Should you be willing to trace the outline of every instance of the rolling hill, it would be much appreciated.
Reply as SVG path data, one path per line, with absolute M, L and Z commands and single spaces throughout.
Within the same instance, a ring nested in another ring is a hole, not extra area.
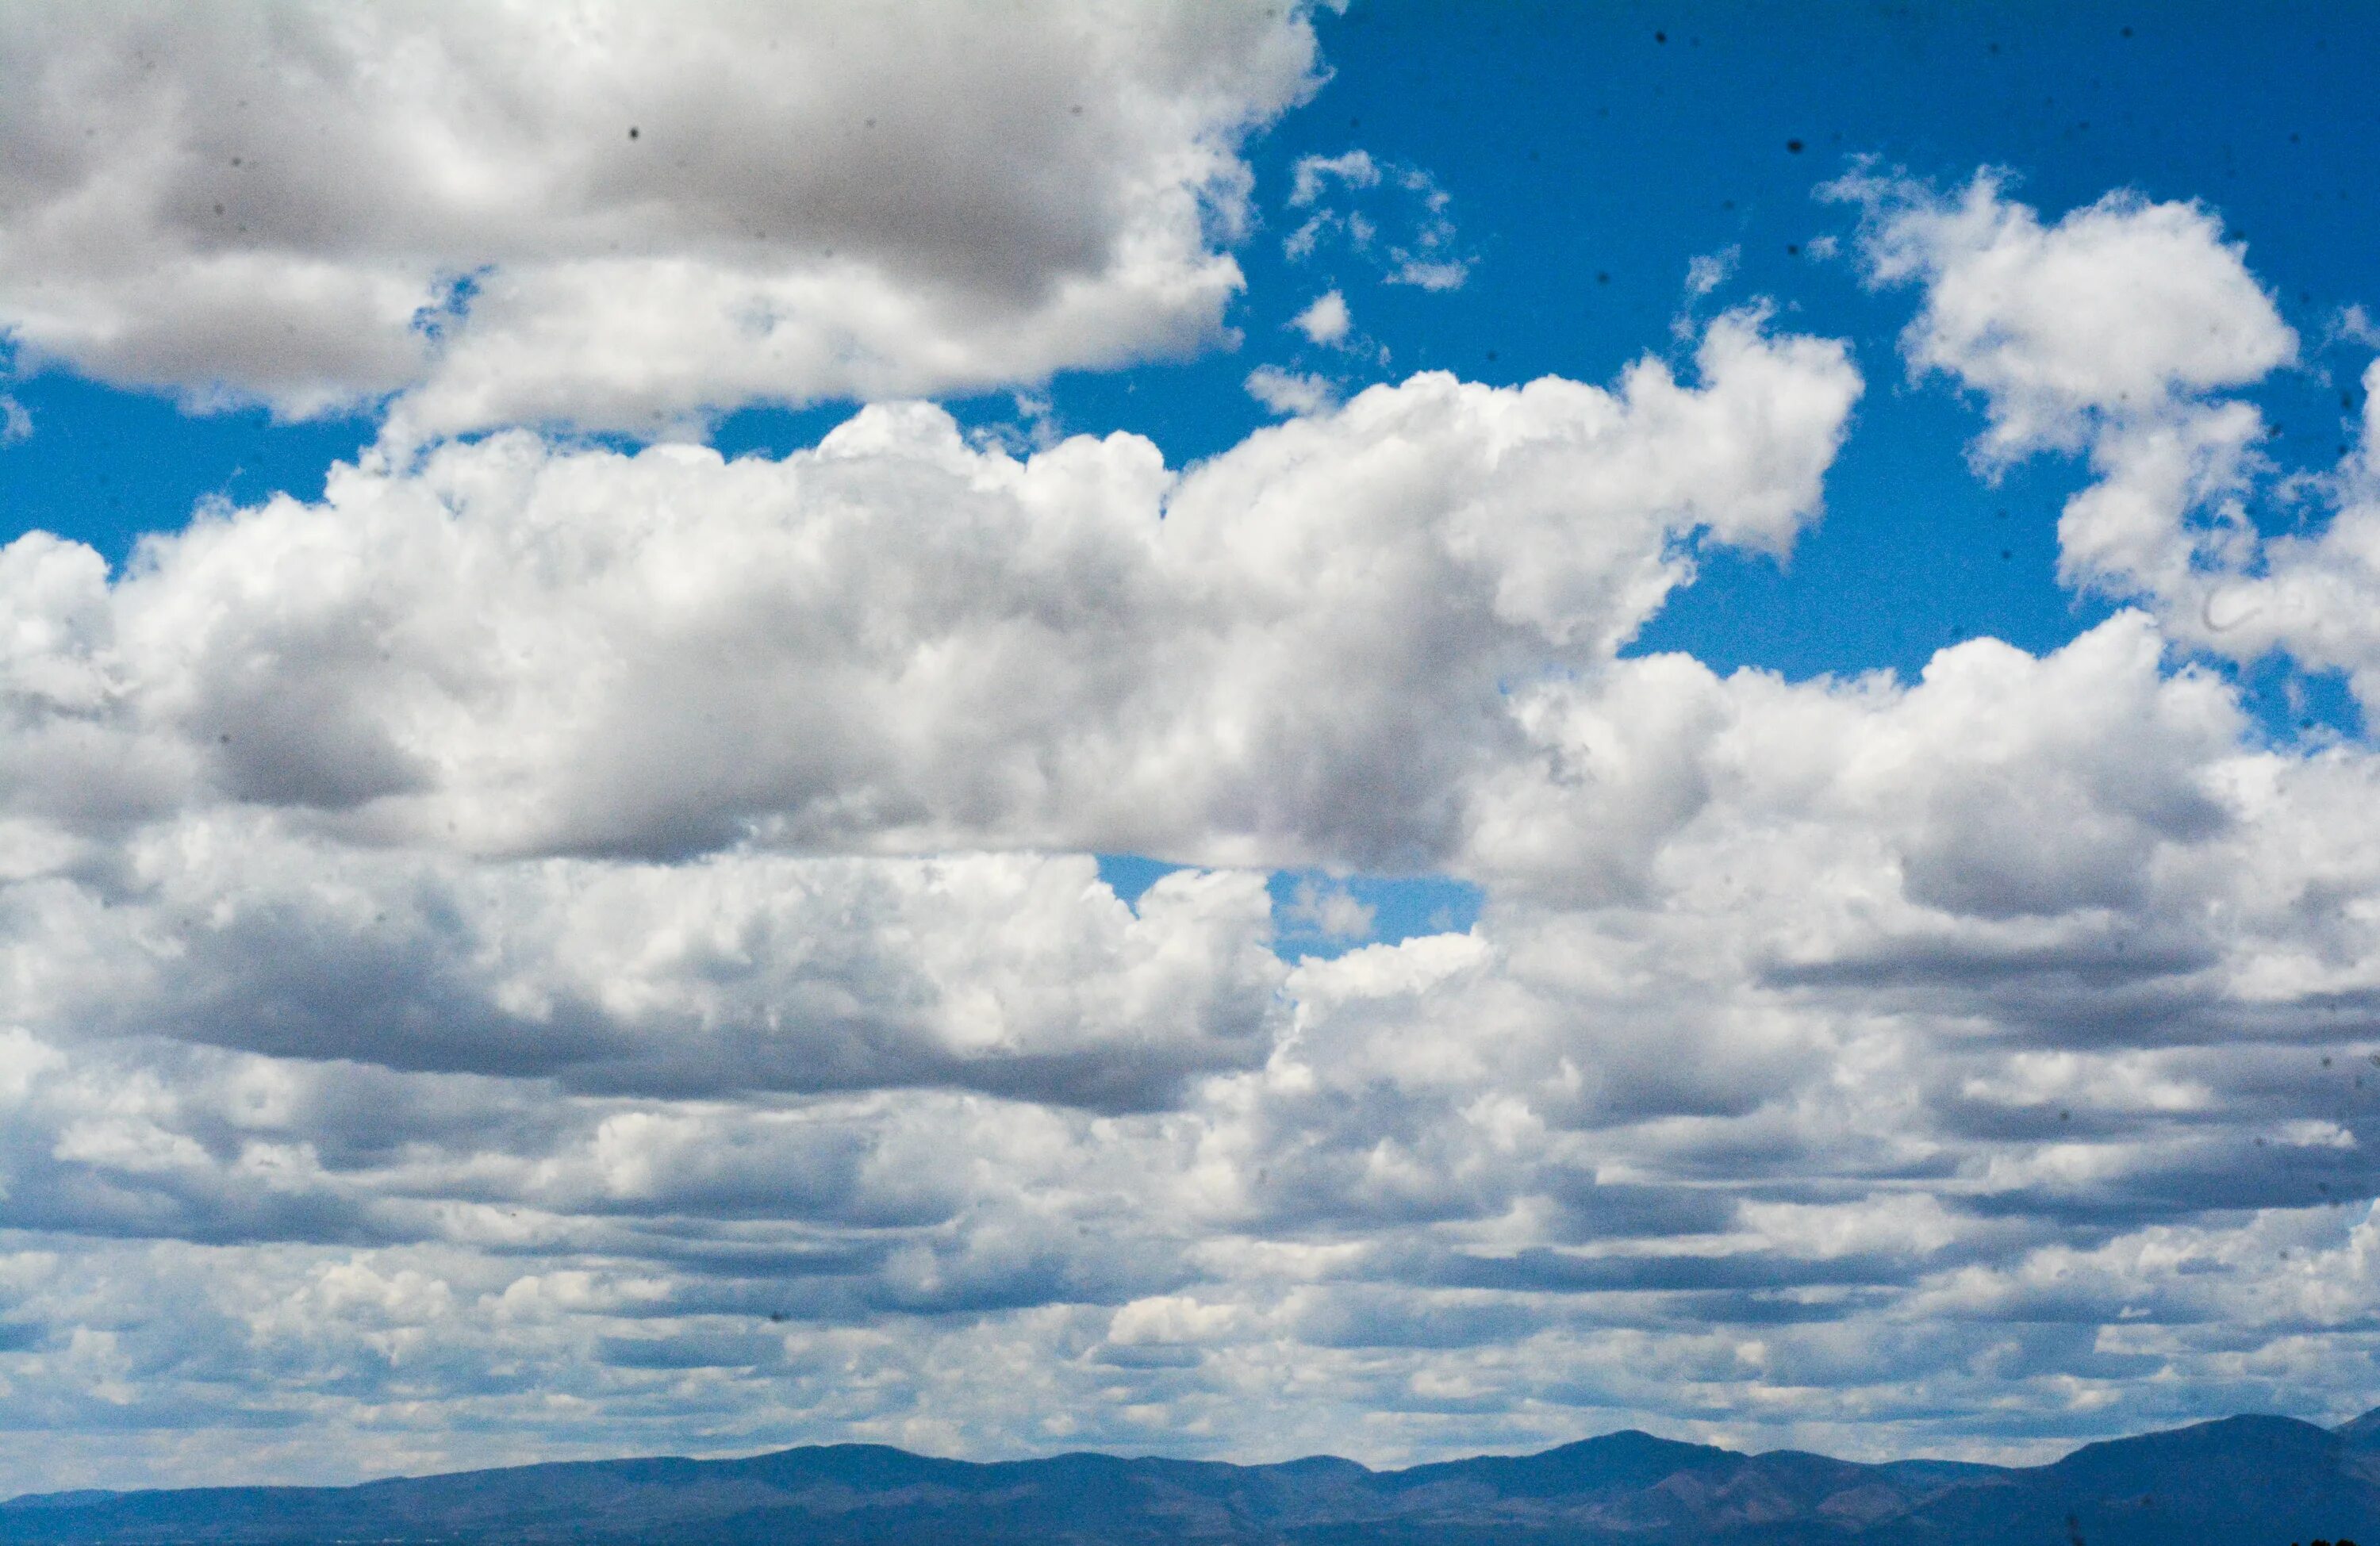
M 876 1445 L 812 1446 L 724 1461 L 659 1458 L 541 1465 L 323 1488 L 251 1487 L 29 1495 L 0 1504 L 0 1543 L 10 1546 L 163 1546 L 178 1541 L 261 1546 L 337 1541 L 486 1543 L 649 1542 L 699 1546 L 797 1541 L 849 1546 L 941 1546 L 956 1542 L 1155 1546 L 1164 1543 L 1439 1546 L 1600 1546 L 1731 1541 L 1745 1546 L 2036 1546 L 2082 1541 L 2094 1546 L 2241 1546 L 2380 1538 L 2380 1412 L 2331 1430 L 2279 1417 L 2239 1417 L 2085 1446 L 2048 1466 L 2010 1467 L 1923 1460 L 1863 1465 L 1791 1450 L 1752 1455 L 1625 1431 L 1525 1456 L 1484 1456 L 1383 1472 L 1327 1455 L 1261 1467 L 1083 1454 L 989 1465 L 934 1458 Z

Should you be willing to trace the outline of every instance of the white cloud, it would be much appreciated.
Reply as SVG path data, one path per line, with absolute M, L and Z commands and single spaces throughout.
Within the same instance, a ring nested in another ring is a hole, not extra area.
M 7 1359 L 13 1409 L 45 1426 L 40 1480 L 347 1473 L 545 1455 L 871 1437 L 979 1455 L 1134 1442 L 1273 1456 L 1325 1447 L 1382 1458 L 1551 1441 L 1629 1419 L 1745 1443 L 1997 1450 L 2011 1419 L 2129 1428 L 2219 1404 L 2351 1411 L 2372 1334 L 2369 1015 L 2380 954 L 2380 760 L 2253 750 L 2228 686 L 2161 669 L 2155 628 L 2126 613 L 2046 658 L 1982 640 L 1944 653 L 1916 683 L 1719 677 L 1677 656 L 1609 661 L 1541 692 L 1529 715 L 1540 850 L 1474 844 L 1461 863 L 1490 889 L 1478 928 L 1260 971 L 1264 893 L 1250 876 L 1176 876 L 1128 913 L 1078 860 L 811 861 L 744 852 L 683 866 L 346 852 L 251 815 L 182 818 L 86 871 L 0 892 L 26 1029 L 0 1037 L 0 1156 L 14 1250 L 0 1257 L 0 1311 L 33 1339 Z M 1203 1069 L 1160 1110 L 1068 1109 L 1066 1077 L 1002 1087 L 986 1068 L 1043 1048 L 1113 1068 Z M 285 1425 L 246 1461 L 212 1445 L 227 1415 Z M 441 1025 L 468 1026 L 469 1071 L 418 1057 Z M 535 1414 L 554 1391 L 586 1405 L 561 1431 Z M 372 990 L 300 1005 L 308 975 Z M 613 1059 L 574 1065 L 565 1028 Z
M 2046 226 L 1986 175 L 1949 202 L 1911 184 L 1855 177 L 1836 187 L 1867 205 L 1866 256 L 1878 281 L 1922 280 L 1925 305 L 1904 341 L 1914 365 L 1944 370 L 1984 393 L 1992 426 L 1981 447 L 1990 460 L 2044 448 L 2087 448 L 2095 480 L 2068 502 L 2059 525 L 2060 574 L 2070 584 L 2150 604 L 2177 643 L 2244 662 L 2285 651 L 2303 669 L 2344 670 L 2368 712 L 2380 696 L 2380 476 L 2374 476 L 2371 369 L 2356 443 L 2338 466 L 2312 478 L 2277 479 L 2265 417 L 2252 403 L 2225 391 L 2250 387 L 2295 359 L 2296 339 L 2213 213 L 2195 204 L 2155 204 L 2114 195 Z M 2261 537 L 2254 517 L 2260 501 L 2289 498 L 2299 531 Z M 2325 505 L 2328 521 L 2307 528 L 2304 515 Z
M 1731 277 L 1740 264 L 1741 249 L 1739 246 L 1731 246 L 1718 253 L 1696 256 L 1689 261 L 1686 287 L 1687 296 L 1697 299 L 1710 295 Z
M 1471 260 L 1456 252 L 1457 230 L 1451 215 L 1451 198 L 1427 172 L 1407 168 L 1399 178 L 1403 188 L 1419 209 L 1405 241 L 1389 247 L 1390 282 L 1438 292 L 1459 288 L 1467 281 Z
M 2331 339 L 2341 339 L 2362 344 L 2366 347 L 2380 347 L 2380 325 L 2375 325 L 2361 304 L 2350 303 L 2339 309 L 2327 331 Z
M 1468 279 L 1468 260 L 1428 259 L 1400 252 L 1395 255 L 1396 266 L 1391 274 L 1391 281 L 1432 291 L 1452 290 L 1460 287 Z
M 2118 1431 L 2234 1407 L 2342 1417 L 2366 1403 L 2375 1305 L 2374 1009 L 2380 985 L 2380 760 L 2364 745 L 2263 746 L 2231 685 L 2171 658 L 2189 623 L 2164 593 L 2042 656 L 1983 639 L 1941 651 L 1918 679 L 1786 680 L 1620 649 L 1689 575 L 1695 539 L 1783 553 L 1810 519 L 1860 384 L 1842 348 L 1733 313 L 1706 330 L 1690 382 L 1647 357 L 1608 390 L 1554 380 L 1498 391 L 1427 374 L 1264 431 L 1186 471 L 1129 435 L 1010 453 L 916 405 L 869 408 L 808 453 L 731 462 L 683 445 L 623 455 L 509 434 L 333 476 L 323 501 L 213 511 L 111 575 L 92 550 L 36 533 L 0 561 L 0 1381 L 40 1448 L 0 1450 L 0 1488 L 354 1474 L 591 1453 L 723 1450 L 858 1437 L 978 1455 L 1091 1446 L 1402 1457 L 1548 1443 L 1631 1422 L 1754 1445 L 2006 1453 L 2032 1431 Z M 2076 524 L 2132 556 L 2252 474 L 2222 366 L 2158 341 L 2149 307 L 2126 365 L 2083 381 L 2046 323 L 1939 332 L 2023 443 L 2085 443 L 2108 475 Z M 1257 868 L 1428 864 L 1483 889 L 1477 926 L 1283 966 L 1275 933 L 1377 929 L 1347 888 L 1317 884 L 1275 912 Z M 2112 294 L 2059 232 L 1995 211 L 1972 224 L 2052 293 Z M 2291 646 L 2357 638 L 2367 598 L 2343 549 Z M 1126 907 L 1075 850 L 1197 859 Z M 2088 230 L 2091 255 L 2204 238 L 2221 270 L 2219 233 L 2145 206 L 2146 232 Z M 2255 580 L 2311 586 L 2313 557 L 2265 543 Z M 2327 542 L 2366 499 L 2350 462 Z
M 33 424 L 30 412 L 12 395 L 0 393 L 0 446 L 11 445 L 30 438 L 33 431 Z
M 1913 367 L 1949 373 L 1985 394 L 1993 424 L 1985 449 L 2004 457 L 2047 446 L 2079 450 L 2097 428 L 2158 420 L 2209 391 L 2252 382 L 2295 357 L 2297 341 L 2211 211 L 2195 203 L 2156 203 L 2118 192 L 2045 228 L 2033 210 L 2003 197 L 2003 178 L 1985 172 L 1951 199 L 1911 181 L 1856 173 L 1828 187 L 1828 197 L 1860 202 L 1865 212 L 1863 248 L 1871 276 L 1879 284 L 1924 283 L 1925 303 L 1902 341 Z
M 1337 157 L 1305 156 L 1295 163 L 1287 208 L 1311 211 L 1283 242 L 1284 254 L 1293 261 L 1310 260 L 1329 244 L 1339 246 L 1378 269 L 1384 282 L 1437 291 L 1459 288 L 1468 278 L 1471 258 L 1459 252 L 1450 195 L 1422 168 L 1376 161 L 1368 152 L 1355 149 Z M 1384 199 L 1365 197 L 1381 187 L 1390 191 Z
M 747 839 L 800 849 L 928 852 L 988 846 L 1144 852 L 1204 863 L 1419 864 L 1450 852 L 1472 773 L 1512 734 L 1507 684 L 1616 650 L 1688 573 L 1676 547 L 1687 536 L 1780 552 L 1811 517 L 1859 381 L 1835 344 L 1768 334 L 1736 315 L 1712 324 L 1691 386 L 1646 359 L 1609 391 L 1551 379 L 1500 391 L 1427 373 L 1274 429 L 1180 475 L 1135 436 L 1070 440 L 1024 460 L 966 443 L 946 414 L 924 405 L 874 407 L 782 463 L 666 445 L 629 457 L 509 435 L 438 450 L 416 471 L 335 470 L 320 506 L 282 499 L 150 540 L 119 582 L 88 550 L 36 534 L 0 552 L 11 618 L 0 810 L 91 833 L 177 805 L 225 800 L 287 809 L 350 839 L 440 843 L 470 852 L 690 854 Z
M 1377 910 L 1358 900 L 1342 885 L 1318 885 L 1311 879 L 1300 880 L 1282 915 L 1286 920 L 1334 940 L 1364 939 L 1373 934 Z
M 1357 148 L 1334 158 L 1312 154 L 1300 158 L 1293 169 L 1293 187 L 1288 200 L 1290 208 L 1305 208 L 1316 204 L 1335 182 L 1348 188 L 1369 188 L 1381 183 L 1381 168 L 1367 152 Z
M 1277 416 L 1310 416 L 1336 407 L 1339 394 L 1333 382 L 1318 374 L 1294 372 L 1266 364 L 1250 372 L 1244 384 L 1247 393 Z
M 125 847 L 108 886 L 34 883 L 17 899 L 25 919 L 6 951 L 18 964 L 14 1015 L 48 1040 L 153 1034 L 284 1057 L 358 1058 L 404 1069 L 547 1078 L 570 1088 L 680 1096 L 945 1084 L 1090 1106 L 1163 1105 L 1184 1077 L 1263 1057 L 1277 973 L 1260 888 L 1248 876 L 1175 872 L 1126 909 L 1097 884 L 1089 860 L 983 856 L 892 864 L 733 855 L 679 866 L 554 861 L 489 864 L 291 840 L 257 818 L 226 815 L 159 827 Z
M 261 400 L 299 417 L 401 393 L 390 428 L 399 441 L 518 421 L 645 431 L 741 403 L 965 391 L 1190 349 L 1211 340 L 1240 274 L 1206 235 L 1238 222 L 1246 175 L 1236 143 L 1312 88 L 1314 39 L 1299 8 L 1249 5 L 848 7 L 436 6 L 400 13 L 244 5 L 197 11 L 25 6 L 0 20 L 0 192 L 13 213 L 0 246 L 0 322 L 25 361 L 53 360 L 110 382 L 165 387 L 197 402 Z
M 1318 344 L 1335 345 L 1345 340 L 1350 331 L 1351 320 L 1349 309 L 1340 290 L 1332 289 L 1318 297 L 1291 320 L 1290 326 L 1305 333 L 1308 340 Z

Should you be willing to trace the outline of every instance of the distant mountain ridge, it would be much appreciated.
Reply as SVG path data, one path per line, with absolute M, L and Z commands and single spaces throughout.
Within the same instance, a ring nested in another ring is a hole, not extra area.
M 738 1546 L 796 1540 L 850 1546 L 1064 1543 L 1068 1546 L 1613 1546 L 1726 1542 L 1742 1546 L 2215 1546 L 2380 1540 L 2380 1409 L 2333 1430 L 2279 1417 L 2237 1417 L 2085 1446 L 2046 1467 L 2010 1467 L 1922 1460 L 1867 1465 L 1789 1450 L 1753 1455 L 1626 1431 L 1524 1456 L 1485 1456 L 1382 1472 L 1329 1455 L 1264 1466 L 1077 1454 L 1028 1461 L 978 1463 L 933 1458 L 880 1445 L 810 1446 L 733 1460 L 660 1458 L 550 1464 L 326 1488 L 234 1488 L 32 1494 L 0 1504 L 0 1546 L 290 1546 L 334 1541 Z

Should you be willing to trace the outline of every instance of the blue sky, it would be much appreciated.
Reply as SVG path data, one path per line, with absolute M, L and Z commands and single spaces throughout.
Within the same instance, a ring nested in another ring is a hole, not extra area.
M 302 6 L 0 20 L 0 331 L 12 353 L 0 507 L 0 1376 L 23 1430 L 0 1487 L 343 1478 L 474 1461 L 868 1439 L 981 1457 L 1085 1447 L 1260 1458 L 1323 1449 L 1384 1461 L 1546 1444 L 1624 1425 L 1744 1445 L 1998 1457 L 2243 1408 L 2338 1420 L 2378 1403 L 2369 1072 L 2380 870 L 2368 707 L 2380 688 L 2380 473 L 2366 448 L 2380 223 L 2371 30 L 2353 7 L 1439 6 L 1073 7 L 1007 11 L 424 13 L 353 23 Z

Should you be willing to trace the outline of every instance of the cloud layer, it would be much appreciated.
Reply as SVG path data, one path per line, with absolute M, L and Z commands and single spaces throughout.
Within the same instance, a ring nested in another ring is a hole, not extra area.
M 638 429 L 743 400 L 946 391 L 1196 343 L 1220 325 L 1242 135 L 1310 87 L 1313 43 L 1297 14 L 1037 11 L 1050 34 L 835 9 L 786 21 L 797 58 L 721 57 L 703 33 L 611 11 L 110 13 L 105 32 L 35 7 L 0 21 L 10 225 L 0 296 L 20 349 L 110 380 L 262 398 L 296 414 L 394 393 L 392 441 L 437 442 L 334 470 L 322 500 L 211 508 L 112 574 L 93 550 L 37 532 L 0 550 L 0 1414 L 40 1443 L 0 1447 L 0 1486 L 369 1473 L 511 1458 L 871 1438 L 981 1455 L 1079 1446 L 1396 1458 L 1559 1440 L 1625 1421 L 1741 1443 L 1987 1454 L 2242 1406 L 2337 1417 L 2369 1402 L 2374 1320 L 2380 765 L 2361 741 L 2263 738 L 2222 662 L 2277 651 L 2373 682 L 2369 457 L 2289 485 L 2263 458 L 2252 392 L 2299 344 L 2210 211 L 2121 196 L 2046 222 L 1989 175 L 1952 196 L 1869 173 L 1850 180 L 1875 281 L 1918 287 L 1907 362 L 1979 394 L 1978 465 L 2081 453 L 2095 475 L 2060 526 L 2066 575 L 2137 604 L 2047 654 L 1970 639 L 1918 675 L 1791 681 L 1627 647 L 1713 547 L 1785 557 L 1813 520 L 1864 386 L 1848 347 L 1740 309 L 1601 386 L 1552 378 L 1499 390 L 1433 373 L 1324 401 L 1187 469 L 1128 434 L 1012 453 L 927 403 L 880 402 L 783 459 L 451 431 L 531 420 Z M 1401 263 L 1458 263 L 1443 196 L 1421 175 L 1348 156 L 1302 164 L 1293 199 L 1313 233 Z M 1379 917 L 1326 876 L 1357 870 L 1458 876 L 1486 899 L 1475 927 L 1366 943 Z M 1365 187 L 1419 201 L 1412 240 L 1360 234 Z M 1125 900 L 1090 853 L 1184 864 Z M 2291 537 L 2255 518 L 2293 488 L 2324 517 Z M 534 96 L 499 90 L 525 49 L 553 54 Z M 1326 347 L 1352 324 L 1318 303 L 1295 325 Z M 282 296 L 277 336 L 225 299 Z M 1292 930 L 1356 948 L 1283 960 Z M 1320 870 L 1276 909 L 1266 871 Z
M 1323 1445 L 1385 1455 L 1548 1439 L 1622 1417 L 1749 1441 L 1997 1450 L 2082 1401 L 2112 1428 L 2224 1404 L 2351 1405 L 2368 1376 L 2371 1021 L 2380 877 L 2370 757 L 2250 750 L 2228 687 L 2163 668 L 2154 625 L 2127 613 L 2046 658 L 1982 641 L 1944 653 L 1920 682 L 1786 682 L 1665 657 L 1609 662 L 1536 707 L 1543 782 L 1524 784 L 1544 852 L 1475 851 L 1491 899 L 1477 928 L 1277 966 L 1263 889 L 1245 874 L 1181 872 L 1125 908 L 1080 859 L 795 859 L 741 846 L 700 862 L 468 858 L 342 845 L 254 807 L 188 813 L 8 893 L 9 972 L 25 1020 L 7 1045 L 10 1408 L 97 1475 L 225 1467 L 225 1420 L 291 1431 L 242 1443 L 247 1473 L 447 1463 L 456 1424 L 492 1424 L 499 1454 L 759 1443 L 832 1432 L 994 1453 L 1083 1443 L 1270 1453 Z

